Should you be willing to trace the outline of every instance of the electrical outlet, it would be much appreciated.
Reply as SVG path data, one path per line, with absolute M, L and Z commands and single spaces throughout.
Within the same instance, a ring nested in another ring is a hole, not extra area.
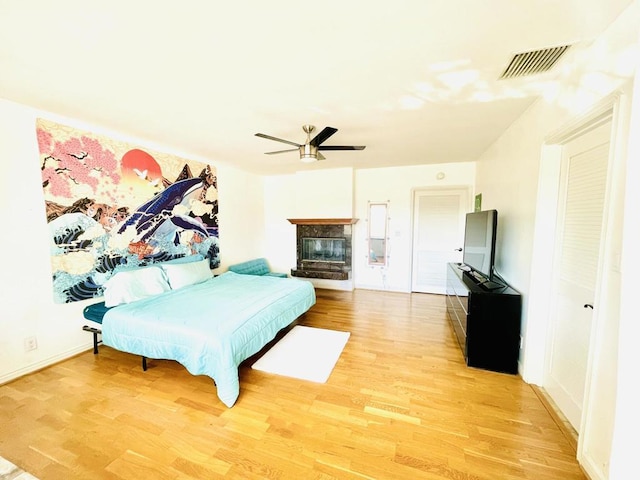
M 36 350 L 38 348 L 36 336 L 29 336 L 31 337 L 26 337 L 24 340 L 24 348 L 25 352 Z

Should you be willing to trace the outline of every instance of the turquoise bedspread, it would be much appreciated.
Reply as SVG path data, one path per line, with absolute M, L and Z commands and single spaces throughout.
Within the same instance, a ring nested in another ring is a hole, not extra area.
M 310 282 L 298 279 L 245 275 L 228 272 L 203 282 L 112 308 L 104 316 L 102 327 L 102 339 L 104 344 L 119 350 L 151 358 L 177 360 L 193 375 L 205 374 L 216 382 L 218 398 L 230 408 L 239 396 L 238 366 L 241 362 L 259 351 L 274 338 L 277 332 L 291 323 L 315 304 L 315 290 Z

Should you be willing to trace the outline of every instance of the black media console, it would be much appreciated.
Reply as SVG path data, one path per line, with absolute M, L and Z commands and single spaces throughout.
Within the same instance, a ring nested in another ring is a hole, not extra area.
M 447 312 L 468 366 L 517 375 L 520 344 L 521 294 L 507 285 L 502 286 L 494 284 L 484 286 L 470 273 L 461 269 L 458 263 L 449 263 L 447 270 Z

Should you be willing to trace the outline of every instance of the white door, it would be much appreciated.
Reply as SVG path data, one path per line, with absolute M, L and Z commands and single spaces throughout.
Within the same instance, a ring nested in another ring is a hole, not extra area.
M 461 262 L 464 237 L 464 221 L 469 205 L 469 196 L 468 189 L 461 189 L 418 191 L 414 192 L 414 207 L 413 220 L 414 226 L 413 239 L 412 292 L 446 294 L 446 264 L 450 262 Z
M 560 195 L 558 223 L 559 236 L 556 243 L 554 263 L 551 323 L 550 353 L 545 384 L 545 389 L 574 428 L 579 432 L 584 398 L 591 332 L 595 293 L 598 273 L 603 215 L 607 177 L 611 123 L 609 122 L 565 144 L 563 151 L 562 180 L 563 188 Z

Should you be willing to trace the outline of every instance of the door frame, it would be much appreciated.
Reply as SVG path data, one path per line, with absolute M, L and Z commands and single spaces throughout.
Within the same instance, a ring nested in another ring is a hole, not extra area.
M 602 426 L 601 412 L 597 412 L 597 404 L 602 401 L 602 392 L 597 388 L 602 379 L 602 359 L 610 354 L 611 342 L 617 340 L 609 340 L 610 345 L 604 345 L 603 339 L 607 330 L 617 330 L 620 316 L 614 314 L 619 305 L 619 290 L 611 272 L 620 271 L 621 235 L 617 229 L 621 224 L 621 213 L 624 208 L 625 162 L 631 99 L 627 86 L 604 98 L 590 109 L 547 137 L 542 145 L 530 282 L 522 374 L 524 381 L 543 387 L 548 364 L 550 316 L 551 289 L 553 274 L 553 254 L 558 234 L 556 227 L 558 211 L 559 186 L 563 145 L 571 140 L 608 121 L 612 121 L 608 171 L 598 272 L 595 294 L 595 301 L 598 308 L 594 310 L 581 425 L 581 432 L 578 437 L 577 456 L 580 463 L 593 478 L 600 478 L 606 466 L 598 463 L 593 450 L 602 447 L 602 440 L 594 430 Z M 615 421 L 615 413 L 611 412 L 611 422 Z M 615 400 L 615 391 L 609 393 Z

